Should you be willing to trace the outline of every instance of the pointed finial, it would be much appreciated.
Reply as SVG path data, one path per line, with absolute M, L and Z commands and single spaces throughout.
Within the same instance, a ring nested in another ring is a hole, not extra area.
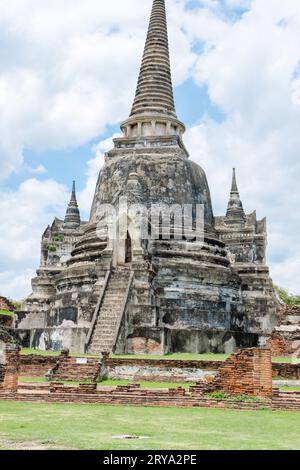
M 237 181 L 236 178 L 236 170 L 237 169 L 233 168 L 232 185 L 231 189 L 231 193 L 236 192 L 238 193 Z
M 241 201 L 238 189 L 236 175 L 236 170 L 234 167 L 233 170 L 232 183 L 231 187 L 230 198 L 228 205 L 226 216 L 226 222 L 231 224 L 238 223 L 244 223 L 246 219 L 245 214 L 243 207 L 242 201 Z
M 71 197 L 69 202 L 64 221 L 64 228 L 70 229 L 77 228 L 79 227 L 81 222 L 79 209 L 78 207 L 76 195 L 76 184 L 75 180 L 73 180 Z
M 75 180 L 73 180 L 72 189 L 71 199 L 72 201 L 76 201 L 77 203 L 76 192 L 76 184 Z

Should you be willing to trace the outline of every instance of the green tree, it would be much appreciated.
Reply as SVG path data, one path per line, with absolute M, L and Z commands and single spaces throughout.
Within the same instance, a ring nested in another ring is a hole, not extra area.
M 299 306 L 300 306 L 300 295 L 295 295 L 291 294 L 283 288 L 276 286 L 276 290 L 280 298 L 284 303 L 290 307 Z

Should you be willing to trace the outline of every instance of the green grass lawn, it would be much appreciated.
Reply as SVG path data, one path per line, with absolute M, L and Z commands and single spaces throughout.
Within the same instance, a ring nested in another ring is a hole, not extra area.
M 11 316 L 15 315 L 14 314 L 14 312 L 7 310 L 0 310 L 0 315 Z
M 99 386 L 115 386 L 126 385 L 134 383 L 140 385 L 142 389 L 170 388 L 175 388 L 180 387 L 184 388 L 188 390 L 191 385 L 195 385 L 195 383 L 189 382 L 184 382 L 180 383 L 174 382 L 161 382 L 120 380 L 107 379 L 98 383 Z M 48 383 L 50 382 L 43 377 L 19 377 L 19 384 L 26 383 Z M 284 386 L 279 386 L 280 390 L 287 391 L 300 391 L 300 386 L 282 385 Z M 79 385 L 79 383 L 88 382 L 84 380 L 80 382 L 76 381 L 63 381 L 67 385 Z
M 203 354 L 181 353 L 172 353 L 174 354 L 160 355 L 145 354 L 129 355 L 110 355 L 114 358 L 141 359 L 157 359 L 162 360 L 160 359 L 169 360 L 185 360 L 189 361 L 196 360 L 202 360 L 206 361 L 210 360 L 215 361 L 223 361 L 230 356 L 226 354 L 219 354 L 207 353 Z
M 143 389 L 149 388 L 153 389 L 158 388 L 173 388 L 182 387 L 187 389 L 194 384 L 190 383 L 161 382 L 139 381 L 120 380 L 116 380 L 108 379 L 98 383 L 99 386 L 112 386 L 127 385 L 131 383 L 140 384 Z M 26 383 L 50 383 L 43 377 L 19 377 L 19 384 Z M 63 381 L 67 385 L 77 385 L 87 381 L 80 381 L 82 382 L 74 381 Z
M 126 385 L 134 383 L 136 384 L 140 384 L 141 388 L 145 389 L 166 388 L 173 388 L 182 387 L 188 390 L 190 386 L 194 384 L 190 383 L 186 383 L 166 382 L 156 382 L 146 381 L 142 381 L 114 380 L 108 379 L 103 381 L 99 382 L 99 386 L 113 386 Z
M 286 386 L 282 386 L 281 385 L 280 390 L 285 391 L 295 391 L 300 392 L 300 386 L 292 386 L 288 385 Z
M 19 376 L 18 381 L 20 383 L 47 383 L 47 381 L 45 377 L 25 377 Z
M 20 354 L 25 356 L 28 355 L 33 355 L 52 356 L 59 356 L 60 352 L 61 351 L 54 351 L 50 350 L 44 351 L 46 350 L 40 350 L 28 348 L 23 348 L 20 352 Z M 78 357 L 97 357 L 99 356 L 80 353 L 77 354 L 75 353 L 73 354 L 71 354 L 71 356 Z
M 153 450 L 181 450 L 228 449 L 254 450 L 263 449 L 300 449 L 300 414 L 289 412 L 272 412 L 268 410 L 254 411 L 245 411 L 213 409 L 189 409 L 91 405 L 47 404 L 31 404 L 0 401 L 0 449 L 73 449 L 136 450 L 140 449 Z M 112 438 L 123 434 L 148 437 L 148 439 L 136 440 L 122 440 Z
M 112 358 L 137 359 L 143 359 L 184 360 L 191 361 L 189 360 L 218 361 L 224 361 L 230 356 L 226 354 L 220 354 L 208 353 L 202 354 L 180 353 L 172 353 L 174 354 L 160 355 L 143 354 L 131 355 L 111 355 Z M 44 351 L 27 348 L 23 348 L 21 351 L 21 355 L 37 355 L 56 356 L 60 355 L 58 351 Z M 290 363 L 293 359 L 290 357 L 273 357 L 272 360 L 274 362 L 285 362 Z M 72 354 L 72 356 L 89 357 L 99 357 L 95 355 L 77 353 Z

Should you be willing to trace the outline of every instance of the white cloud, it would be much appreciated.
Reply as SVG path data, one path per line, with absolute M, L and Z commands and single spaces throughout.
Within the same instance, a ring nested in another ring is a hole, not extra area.
M 202 165 L 207 172 L 216 214 L 224 213 L 228 197 L 232 166 L 237 168 L 241 195 L 247 212 L 257 209 L 260 217 L 267 215 L 269 224 L 269 250 L 273 277 L 277 283 L 300 292 L 300 271 L 299 256 L 293 254 L 300 252 L 298 211 L 300 196 L 298 191 L 300 142 L 299 130 L 300 108 L 299 66 L 300 62 L 300 9 L 297 1 L 225 0 L 228 9 L 250 8 L 242 16 L 228 15 L 218 0 L 199 0 L 199 9 L 185 10 L 186 0 L 168 0 L 170 42 L 174 83 L 178 85 L 191 75 L 199 86 L 206 85 L 212 102 L 225 114 L 225 121 L 219 124 L 208 117 L 187 132 L 185 141 L 192 158 Z M 0 0 L 0 180 L 24 168 L 24 149 L 59 149 L 76 147 L 99 135 L 109 125 L 127 117 L 133 97 L 151 2 L 136 0 L 102 2 L 98 0 L 43 0 Z M 0 207 L 2 226 L 10 228 L 0 234 L 0 259 L 8 280 L 3 285 L 11 289 L 23 266 L 38 265 L 40 237 L 45 227 L 55 215 L 62 216 L 69 195 L 67 189 L 52 180 L 42 183 L 33 178 L 24 182 L 17 191 L 3 192 Z M 109 139 L 95 147 L 95 157 L 88 162 L 85 187 L 78 196 L 82 212 L 89 211 L 98 174 L 111 143 Z M 37 175 L 44 171 L 42 162 L 30 171 Z M 193 45 L 203 45 L 203 53 L 197 55 Z M 199 110 L 201 116 L 201 103 L 193 103 Z
M 35 261 L 39 261 L 39 247 L 41 235 L 49 223 L 50 225 L 56 215 L 62 216 L 65 210 L 69 194 L 65 187 L 52 180 L 47 180 L 42 182 L 32 178 L 22 183 L 17 191 L 11 191 L 3 192 L 0 201 L 1 225 L 3 229 L 0 232 L 0 253 L 1 265 L 12 263 L 20 263 Z
M 282 262 L 274 263 L 272 267 L 272 274 L 274 279 L 280 280 L 281 286 L 288 290 L 291 294 L 299 294 L 300 290 L 299 285 L 299 277 L 300 255 L 300 250 Z
M 35 276 L 35 270 L 27 269 L 21 272 L 19 270 L 3 272 L 0 272 L 0 280 L 2 293 L 5 293 L 5 296 L 14 300 L 21 300 L 31 293 L 31 289 L 30 287 L 31 283 L 31 279 Z
M 63 217 L 70 192 L 62 185 L 51 179 L 42 182 L 32 178 L 23 182 L 16 191 L 7 191 L 2 193 L 0 201 L 1 226 L 0 237 L 0 276 L 1 294 L 15 298 L 20 298 L 30 293 L 30 280 L 34 274 L 34 270 L 28 267 L 38 267 L 40 258 L 40 244 L 41 236 L 47 226 L 53 222 L 55 216 Z
M 258 209 L 258 217 L 267 215 L 269 226 L 269 257 L 273 276 L 277 282 L 300 292 L 300 267 L 299 260 L 294 253 L 300 250 L 298 209 L 300 204 L 300 194 L 298 190 L 300 142 L 299 126 L 300 122 L 299 89 L 299 79 L 296 72 L 299 71 L 300 55 L 300 6 L 292 0 L 284 2 L 277 0 L 270 2 L 253 0 L 250 10 L 235 22 L 229 22 L 206 10 L 198 10 L 187 18 L 190 34 L 204 43 L 204 53 L 199 56 L 194 72 L 194 79 L 200 86 L 206 84 L 212 102 L 223 111 L 226 117 L 223 123 L 217 123 L 207 117 L 201 125 L 195 126 L 187 132 L 186 143 L 192 157 L 202 165 L 207 172 L 216 213 L 224 213 L 228 197 L 232 166 L 237 168 L 241 195 L 247 212 Z M 206 24 L 206 28 L 195 29 L 198 19 Z M 278 267 L 283 263 L 284 272 Z
M 152 1 L 143 2 L 136 0 L 103 2 L 98 0 L 63 0 L 46 0 L 42 2 L 35 0 L 0 0 L 0 39 L 1 43 L 0 78 L 0 179 L 5 178 L 13 172 L 21 169 L 23 162 L 23 149 L 60 149 L 79 146 L 102 133 L 108 124 L 116 123 L 127 117 L 133 97 L 149 13 Z M 188 69 L 193 65 L 195 58 L 190 49 L 187 37 L 180 29 L 180 25 L 174 27 L 173 22 L 182 22 L 179 12 L 183 10 L 183 4 L 173 0 L 170 6 L 172 45 L 172 50 L 181 60 L 174 60 L 174 71 L 175 83 L 181 83 L 188 75 Z

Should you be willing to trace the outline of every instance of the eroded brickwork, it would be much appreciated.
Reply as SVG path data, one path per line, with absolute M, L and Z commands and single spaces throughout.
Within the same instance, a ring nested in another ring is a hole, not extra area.
M 12 344 L 7 344 L 5 350 L 5 354 L 6 362 L 4 366 L 4 372 L 2 370 L 3 380 L 0 386 L 2 390 L 9 391 L 17 391 L 18 387 L 19 365 L 19 354 L 20 350 L 19 346 Z
M 270 350 L 266 349 L 251 348 L 246 350 L 241 350 L 231 356 L 224 363 L 219 369 L 216 377 L 210 379 L 202 379 L 193 389 L 195 393 L 202 393 L 216 391 L 218 390 L 233 395 L 244 395 L 262 397 L 272 397 L 272 367 Z
M 0 310 L 14 311 L 16 310 L 13 304 L 7 298 L 0 296 Z
M 267 343 L 267 347 L 270 348 L 273 356 L 293 356 L 300 359 L 300 307 L 291 307 L 285 306 L 280 313 L 280 319 L 275 329 Z
M 13 321 L 13 317 L 8 315 L 4 315 L 0 314 L 0 326 L 1 326 L 5 328 L 10 328 L 12 325 Z

